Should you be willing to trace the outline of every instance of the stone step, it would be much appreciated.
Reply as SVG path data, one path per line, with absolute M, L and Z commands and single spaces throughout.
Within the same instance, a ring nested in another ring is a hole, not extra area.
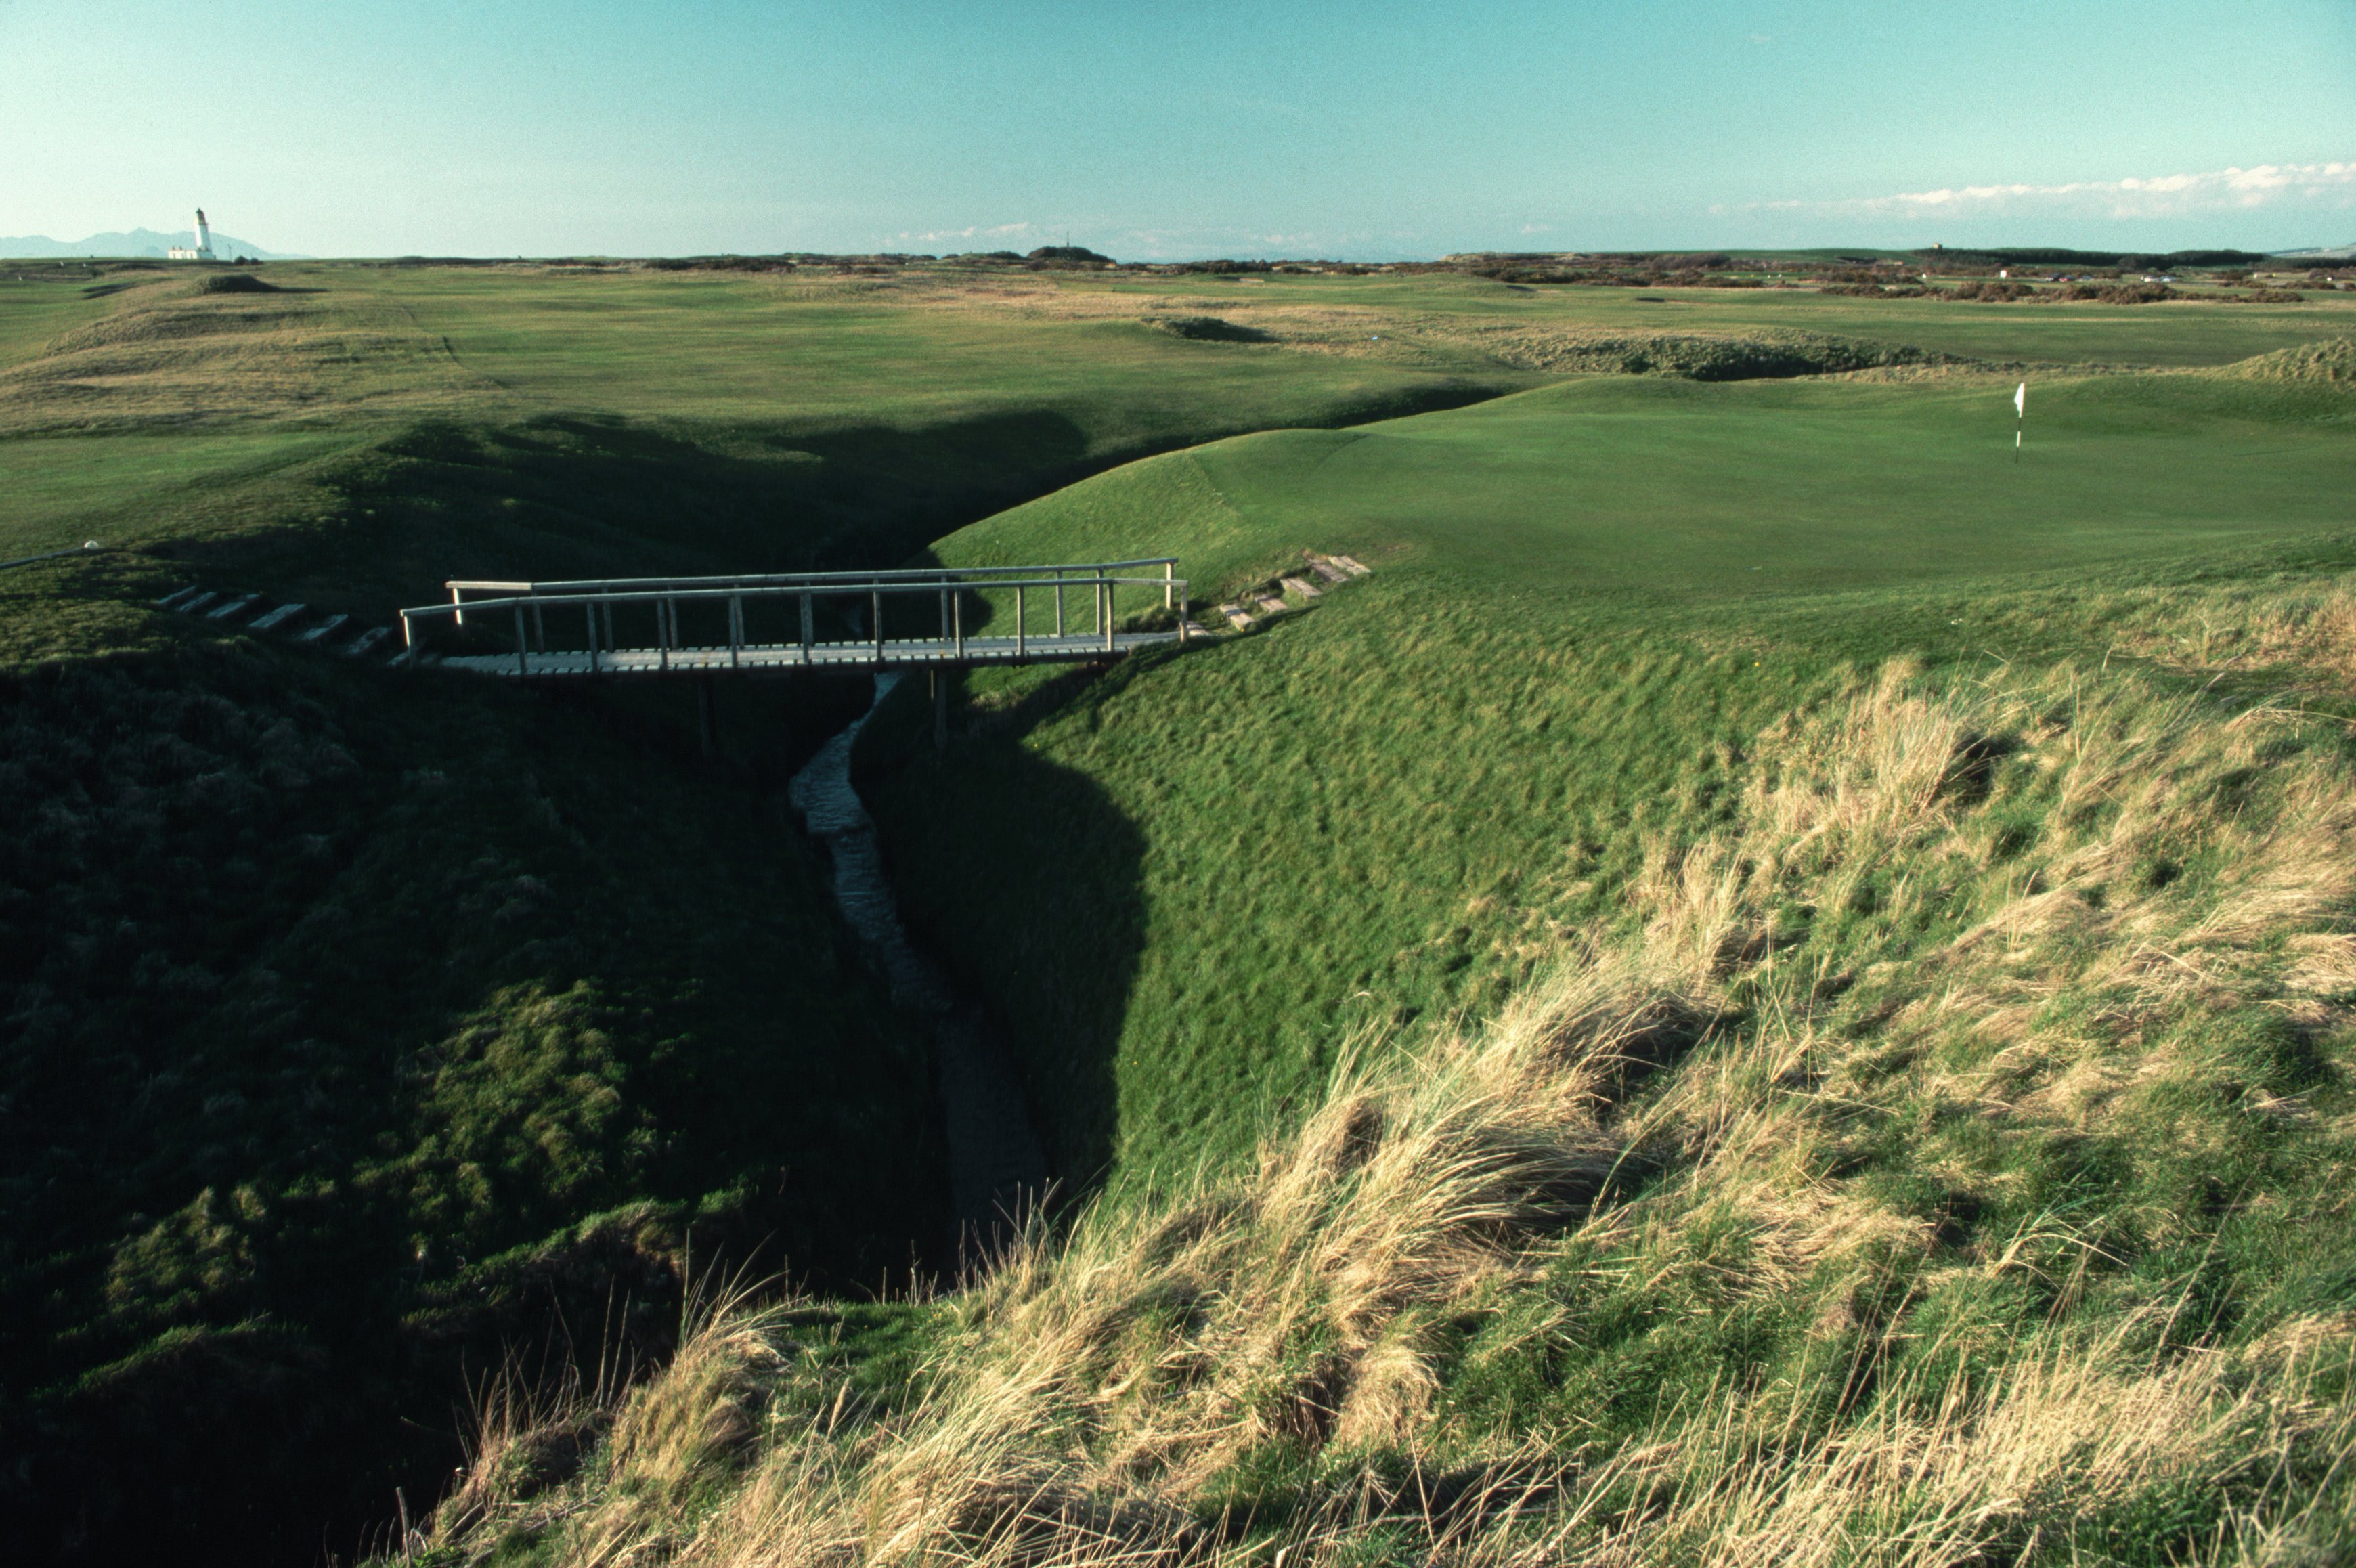
M 222 596 L 209 591 L 203 591 L 175 607 L 176 613 L 196 615 L 220 599 Z
M 260 601 L 262 596 L 249 593 L 236 597 L 207 612 L 206 618 L 213 620 L 231 619 L 249 609 Z
M 338 650 L 344 657 L 359 658 L 368 654 L 392 635 L 391 627 L 378 626 L 365 630 L 348 645 Z
M 1348 574 L 1329 560 L 1319 558 L 1310 562 L 1311 569 L 1329 584 L 1337 584 L 1348 580 Z
M 301 615 L 307 607 L 300 603 L 289 603 L 281 605 L 249 623 L 249 629 L 260 631 L 273 629 Z
M 1280 579 L 1282 586 L 1287 592 L 1296 594 L 1306 598 L 1321 597 L 1321 591 L 1301 577 L 1288 576 Z
M 191 585 L 154 601 L 155 607 L 165 610 L 176 610 L 181 608 L 186 602 L 204 592 L 200 587 Z
M 337 614 L 330 617 L 317 625 L 297 635 L 294 640 L 305 643 L 316 643 L 348 622 L 350 618 L 348 615 Z
M 1353 576 L 1363 576 L 1370 574 L 1371 569 L 1346 554 L 1329 557 L 1333 562 L 1342 567 Z

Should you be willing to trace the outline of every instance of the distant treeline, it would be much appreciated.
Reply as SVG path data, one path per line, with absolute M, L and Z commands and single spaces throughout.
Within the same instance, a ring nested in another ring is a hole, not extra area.
M 1915 253 L 1947 264 L 1976 261 L 2000 265 L 2029 265 L 2156 271 L 2225 268 L 2252 268 L 2264 266 L 2276 259 L 2265 253 L 2228 250 L 2185 250 L 2163 253 L 2096 252 L 2051 248 L 2003 248 L 1968 251 L 1923 250 Z
M 602 257 L 478 258 L 404 256 L 373 263 L 395 267 L 522 265 L 562 268 L 769 274 L 808 269 L 853 274 L 884 274 L 914 264 L 1037 271 L 1112 271 L 1147 275 L 1467 274 L 1509 284 L 1753 288 L 1770 284 L 1888 285 L 1913 279 L 1925 270 L 1966 276 L 2016 268 L 2050 268 L 2082 274 L 2306 270 L 2309 263 L 2232 249 L 2137 252 L 2022 247 L 1925 248 L 1904 253 L 1751 256 L 1722 252 L 1469 252 L 1429 262 L 1355 263 L 1334 259 L 1209 259 L 1175 262 L 1122 262 L 1081 245 L 1054 245 L 1022 252 L 1001 250 L 946 254 L 789 252 L 634 259 Z

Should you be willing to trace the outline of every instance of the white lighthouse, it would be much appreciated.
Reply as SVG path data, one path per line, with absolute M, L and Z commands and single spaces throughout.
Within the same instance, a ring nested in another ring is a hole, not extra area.
M 207 218 L 202 209 L 198 209 L 195 215 L 195 236 L 197 242 L 193 249 L 183 247 L 170 247 L 167 252 L 168 259 L 176 261 L 211 261 L 215 259 Z

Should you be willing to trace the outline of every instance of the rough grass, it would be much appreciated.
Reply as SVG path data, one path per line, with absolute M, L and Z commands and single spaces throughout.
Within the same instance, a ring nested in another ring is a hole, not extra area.
M 134 607 L 107 558 L 13 574 L 0 686 L 0 1512 L 27 1552 L 108 1556 L 172 1544 L 198 1560 L 230 1540 L 249 1561 L 348 1551 L 401 1485 L 425 1498 L 454 1460 L 451 1401 L 510 1341 L 566 1363 L 563 1337 L 613 1336 L 641 1356 L 669 1347 L 687 1256 L 758 1257 L 852 1292 L 903 1272 L 945 1231 L 944 1173 L 923 1043 L 864 972 L 787 818 L 756 785 L 790 716 L 732 703 L 732 768 L 699 767 L 683 703 L 604 711 L 425 679 L 399 684 Z
M 861 1398 L 777 1310 L 720 1314 L 693 1335 L 680 1367 L 621 1400 L 611 1435 L 562 1487 L 519 1498 L 478 1477 L 418 1543 L 428 1561 L 661 1562 L 2260 1563 L 2327 1559 L 2351 1524 L 2356 1317 L 2344 1266 L 2352 1232 L 2348 935 L 2356 777 L 2338 727 L 2173 693 L 2165 680 L 2061 665 L 1964 681 L 1894 665 L 1810 717 L 1759 731 L 1724 822 L 1696 839 L 1655 842 L 1619 920 L 1568 939 L 1488 1024 L 1358 1042 L 1310 1111 L 1238 1170 L 1173 1174 L 1150 1199 L 1099 1202 L 934 1311 L 936 1351 L 906 1400 Z

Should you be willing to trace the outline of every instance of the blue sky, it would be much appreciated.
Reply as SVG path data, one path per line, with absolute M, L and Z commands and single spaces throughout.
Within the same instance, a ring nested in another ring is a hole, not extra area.
M 1023 250 L 1070 237 L 1126 258 L 1239 255 L 1425 256 L 1460 250 L 1932 243 L 2287 246 L 2356 241 L 2356 0 L 1976 0 L 1970 6 L 1708 0 L 1490 4 L 1190 0 L 830 0 L 829 4 L 567 0 L 0 0 L 0 235 L 181 227 L 200 202 L 222 230 L 273 249 L 326 254 Z

